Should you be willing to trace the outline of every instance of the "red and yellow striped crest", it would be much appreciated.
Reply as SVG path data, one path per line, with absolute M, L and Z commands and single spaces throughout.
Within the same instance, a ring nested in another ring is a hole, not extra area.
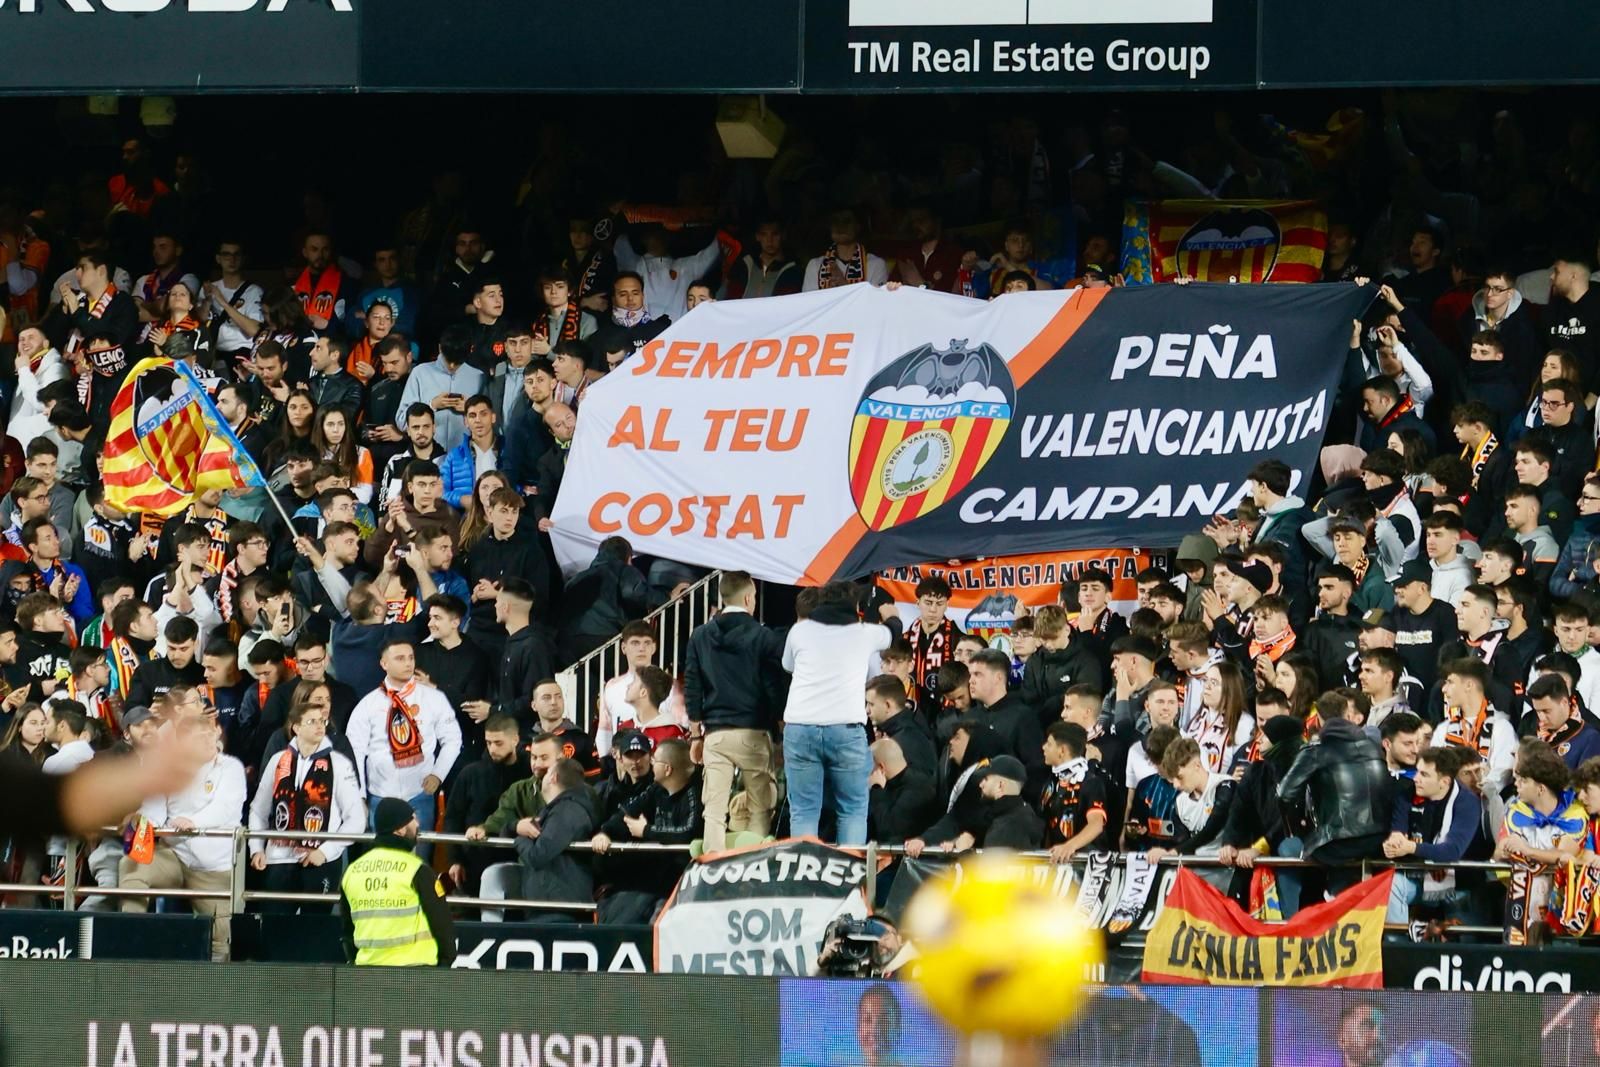
M 868 382 L 853 421 L 850 448 L 850 472 L 853 498 L 866 525 L 875 532 L 902 525 L 936 509 L 967 486 L 995 452 L 1011 421 L 1016 392 L 1003 359 L 986 343 L 970 349 L 963 339 L 942 350 L 926 344 L 896 360 Z
M 1309 283 L 1319 281 L 1326 247 L 1327 216 L 1316 204 L 1307 202 L 1270 202 L 1160 201 L 1148 205 L 1153 264 L 1156 281 L 1169 281 L 1182 274 L 1203 282 L 1240 283 L 1290 282 Z
M 209 432 L 188 378 L 175 370 L 171 360 L 150 357 L 133 367 L 112 405 L 103 471 L 107 503 L 121 511 L 169 515 L 184 507 L 192 496 L 196 469 Z

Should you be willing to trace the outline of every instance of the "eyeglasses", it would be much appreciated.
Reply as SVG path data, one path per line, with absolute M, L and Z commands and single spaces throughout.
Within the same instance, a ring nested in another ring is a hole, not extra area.
M 1490 285 L 1485 287 L 1486 292 L 1498 295 L 1510 292 L 1515 286 L 1496 286 Z
M 266 538 L 253 538 L 244 542 L 244 547 L 266 547 L 271 544 Z
M 1551 399 L 1541 398 L 1539 402 L 1541 408 L 1557 409 L 1562 407 L 1569 406 L 1569 402 L 1559 399 Z
M 326 727 L 329 723 L 329 719 L 325 717 L 312 717 L 308 716 L 301 719 L 302 724 L 308 726 L 321 726 Z
M 1580 495 L 1580 501 L 1600 502 L 1600 494 L 1593 494 L 1585 493 Z

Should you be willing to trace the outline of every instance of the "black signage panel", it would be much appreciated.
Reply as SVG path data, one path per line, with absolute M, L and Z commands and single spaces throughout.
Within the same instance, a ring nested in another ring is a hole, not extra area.
M 1592 0 L 1550 0 L 1526 11 L 1525 17 L 1507 17 L 1506 7 L 1491 0 L 1435 0 L 1399 3 L 1388 0 L 1351 0 L 1330 5 L 1280 2 L 1262 6 L 1260 81 L 1266 87 L 1473 85 L 1542 85 L 1599 82 L 1600 14 Z
M 40 959 L 59 960 L 209 960 L 211 956 L 211 920 L 207 917 L 179 914 L 126 914 L 118 912 L 63 911 L 6 908 L 0 909 L 0 960 Z
M 353 89 L 358 84 L 360 20 L 379 0 L 6 0 L 0 3 L 0 93 L 21 94 L 80 92 L 203 92 L 216 90 Z
M 807 0 L 806 11 L 805 89 L 854 92 L 957 89 L 994 91 L 1174 89 L 1244 87 L 1256 84 L 1256 0 L 985 0 Z
M 1600 960 L 1592 947 L 1554 947 L 1542 949 L 1451 942 L 1418 944 L 1385 944 L 1383 951 L 1384 984 L 1390 988 L 1429 991 L 1507 993 L 1600 993 Z
M 642 0 L 583 0 L 577 3 L 532 2 L 525 0 L 394 0 L 367 1 L 369 9 L 362 19 L 364 89 L 615 91 L 781 91 L 799 88 L 801 0 L 702 0 L 692 5 L 647 3 Z

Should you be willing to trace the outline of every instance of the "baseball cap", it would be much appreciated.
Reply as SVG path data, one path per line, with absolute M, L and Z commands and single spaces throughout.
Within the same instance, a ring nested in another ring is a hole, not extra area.
M 124 731 L 155 717 L 152 712 L 147 706 L 135 705 L 125 709 L 122 715 L 121 724 Z
M 1399 576 L 1395 583 L 1396 588 L 1416 582 L 1420 582 L 1431 585 L 1433 577 L 1432 565 L 1425 559 L 1410 560 L 1402 566 Z
M 638 729 L 626 729 L 617 733 L 613 741 L 613 749 L 621 754 L 631 755 L 653 751 L 653 746 L 648 736 Z
M 1027 778 L 1026 770 L 1021 761 L 1012 756 L 1006 755 L 1000 755 L 991 760 L 984 772 L 983 777 L 996 775 L 1018 783 L 1025 783 Z

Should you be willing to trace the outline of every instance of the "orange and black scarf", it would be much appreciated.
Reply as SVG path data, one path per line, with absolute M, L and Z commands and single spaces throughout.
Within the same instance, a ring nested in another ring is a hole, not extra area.
M 1402 396 L 1398 403 L 1394 406 L 1386 416 L 1377 423 L 1377 428 L 1381 430 L 1387 428 L 1400 418 L 1414 409 L 1414 402 L 1411 395 L 1407 394 Z
M 857 241 L 855 254 L 848 262 L 840 258 L 837 244 L 830 244 L 825 252 L 819 269 L 818 284 L 819 289 L 825 289 L 862 282 L 866 280 L 865 267 L 867 254 L 863 242 Z M 841 264 L 843 268 L 842 276 L 835 276 L 835 264 Z
M 942 620 L 938 627 L 930 633 L 925 633 L 920 616 L 912 625 L 906 636 L 913 650 L 912 678 L 915 684 L 920 685 L 925 696 L 931 699 L 937 692 L 937 675 L 940 668 L 953 657 L 955 626 L 948 618 Z M 927 639 L 925 646 L 922 639 L 925 635 Z
M 1473 749 L 1487 758 L 1489 750 L 1490 735 L 1493 729 L 1490 706 L 1486 698 L 1470 722 L 1460 707 L 1449 707 L 1446 712 L 1446 723 L 1457 729 L 1446 729 L 1445 743 Z
M 1475 446 L 1464 446 L 1459 457 L 1470 464 L 1473 488 L 1478 490 L 1480 477 L 1486 467 L 1487 463 L 1498 447 L 1499 442 L 1494 432 L 1487 432 Z
M 384 688 L 391 702 L 388 730 L 388 738 L 391 756 L 396 767 L 407 767 L 419 765 L 423 760 L 422 738 L 416 715 L 416 706 L 407 702 L 407 698 L 415 692 L 415 682 L 410 682 L 400 691 Z
M 316 833 L 326 830 L 330 822 L 333 787 L 332 751 L 326 749 L 307 757 L 301 757 L 294 744 L 290 744 L 279 756 L 274 767 L 272 793 L 272 823 L 274 831 L 298 831 Z M 295 786 L 297 760 L 307 758 L 309 765 L 302 783 Z M 309 841 L 302 843 L 308 848 L 316 848 L 320 842 Z
M 539 316 L 533 328 L 533 335 L 536 340 L 554 341 L 556 342 L 578 340 L 581 321 L 581 311 L 577 299 L 574 295 L 567 303 L 558 338 L 552 339 L 550 335 L 549 316 L 549 309 Z
M 1272 663 L 1276 663 L 1291 650 L 1295 647 L 1297 636 L 1291 627 L 1286 627 L 1283 631 L 1272 637 L 1261 639 L 1252 636 L 1249 645 L 1249 656 L 1252 662 L 1263 655 L 1267 655 Z

